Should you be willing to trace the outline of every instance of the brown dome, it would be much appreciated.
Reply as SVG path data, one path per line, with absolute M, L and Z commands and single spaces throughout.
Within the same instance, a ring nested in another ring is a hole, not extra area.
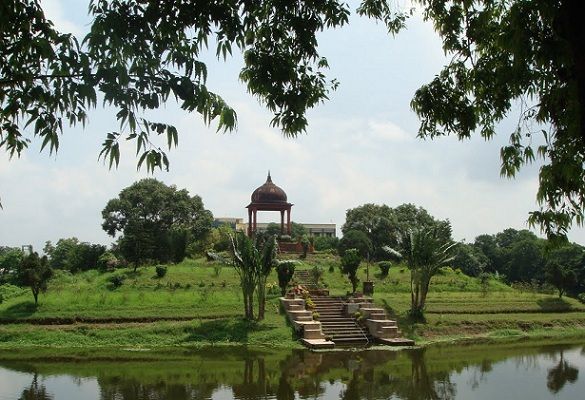
M 287 203 L 287 196 L 284 190 L 274 184 L 271 179 L 270 173 L 269 171 L 266 182 L 261 186 L 256 189 L 252 194 L 251 199 L 252 203 Z

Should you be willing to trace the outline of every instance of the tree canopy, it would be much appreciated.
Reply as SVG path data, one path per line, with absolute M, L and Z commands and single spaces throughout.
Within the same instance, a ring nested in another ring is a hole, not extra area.
M 135 141 L 139 167 L 144 163 L 148 170 L 168 167 L 169 163 L 163 147 L 170 148 L 178 144 L 178 132 L 174 126 L 149 119 L 146 113 L 173 99 L 186 111 L 199 113 L 207 124 L 216 121 L 218 130 L 233 130 L 237 123 L 236 113 L 220 96 L 206 88 L 208 70 L 200 55 L 211 43 L 215 44 L 217 57 L 225 59 L 236 50 L 243 56 L 244 66 L 239 74 L 248 90 L 273 113 L 272 125 L 281 129 L 285 135 L 295 136 L 307 127 L 306 111 L 328 98 L 328 93 L 337 87 L 337 82 L 324 76 L 329 63 L 318 52 L 316 34 L 324 29 L 344 26 L 348 21 L 350 9 L 344 2 L 329 0 L 309 3 L 268 0 L 260 2 L 247 0 L 195 4 L 191 1 L 91 0 L 88 5 L 92 23 L 81 43 L 73 34 L 59 32 L 47 18 L 38 0 L 5 0 L 0 5 L 0 25 L 3 36 L 0 46 L 0 145 L 12 156 L 19 155 L 35 137 L 51 152 L 58 150 L 63 125 L 86 124 L 88 108 L 95 107 L 99 99 L 114 109 L 121 129 L 107 133 L 100 155 L 112 166 L 118 164 L 120 155 L 119 140 L 126 139 Z M 385 20 L 390 31 L 397 31 L 404 20 L 404 15 L 394 13 L 384 0 L 364 0 L 356 12 L 362 15 Z M 155 136 L 164 136 L 165 146 L 157 143 Z
M 369 203 L 347 210 L 346 215 L 346 220 L 342 228 L 344 237 L 352 231 L 360 231 L 369 239 L 373 258 L 380 259 L 387 257 L 384 247 L 398 248 L 400 244 L 400 237 L 409 230 L 441 226 L 444 234 L 447 238 L 451 239 L 451 229 L 447 221 L 437 220 L 423 208 L 410 204 L 403 204 L 393 208 L 386 205 L 379 205 Z M 360 249 L 363 247 L 354 245 L 352 246 Z M 339 244 L 342 246 L 343 238 Z M 365 252 L 362 253 L 365 258 Z M 356 234 L 352 233 L 352 237 Z
M 307 129 L 306 111 L 328 98 L 329 93 L 337 87 L 337 80 L 326 77 L 327 61 L 318 51 L 317 32 L 347 24 L 351 10 L 346 3 L 333 0 L 314 2 L 260 1 L 243 0 L 192 5 L 193 1 L 90 0 L 91 27 L 81 42 L 72 34 L 59 32 L 45 15 L 39 0 L 6 0 L 0 3 L 0 25 L 4 39 L 0 43 L 0 147 L 12 155 L 19 155 L 35 137 L 49 152 L 57 151 L 63 125 L 86 124 L 88 110 L 100 101 L 114 108 L 121 129 L 106 133 L 101 155 L 111 166 L 119 164 L 121 139 L 134 141 L 139 165 L 145 164 L 148 170 L 168 167 L 169 161 L 163 148 L 177 146 L 179 134 L 174 126 L 150 119 L 147 113 L 174 99 L 184 111 L 199 113 L 207 124 L 215 122 L 218 130 L 233 130 L 237 123 L 236 113 L 220 96 L 205 86 L 209 72 L 200 55 L 211 42 L 218 58 L 226 58 L 237 51 L 245 62 L 239 76 L 250 92 L 273 113 L 272 125 L 291 137 Z M 421 118 L 419 134 L 423 139 L 452 134 L 463 140 L 476 133 L 489 140 L 496 134 L 497 124 L 520 106 L 517 128 L 510 133 L 510 144 L 501 149 L 502 175 L 511 177 L 537 157 L 542 158 L 537 196 L 542 208 L 531 213 L 528 221 L 539 225 L 552 237 L 564 237 L 572 222 L 585 222 L 585 31 L 581 25 L 580 1 L 574 0 L 416 0 L 426 19 L 433 23 L 451 60 L 435 78 L 417 91 L 410 105 Z M 401 9 L 389 0 L 362 0 L 356 11 L 360 15 L 382 21 L 391 34 L 403 28 L 409 10 Z
M 512 177 L 526 164 L 538 157 L 544 161 L 540 169 L 537 199 L 542 207 L 530 214 L 529 223 L 540 225 L 550 237 L 564 237 L 573 221 L 584 223 L 585 195 L 585 31 L 582 26 L 581 2 L 574 0 L 457 0 L 453 1 L 419 0 L 426 18 L 434 23 L 435 28 L 443 40 L 443 50 L 453 58 L 432 81 L 419 89 L 412 100 L 412 107 L 422 119 L 418 136 L 433 138 L 444 135 L 454 135 L 461 139 L 465 139 L 476 133 L 489 140 L 496 134 L 497 124 L 512 113 L 519 104 L 520 109 L 516 129 L 510 133 L 510 144 L 501 149 L 501 175 Z
M 198 195 L 190 196 L 186 189 L 179 190 L 174 186 L 168 186 L 158 180 L 150 178 L 141 180 L 122 190 L 117 198 L 110 200 L 102 212 L 104 221 L 102 227 L 111 236 L 122 233 L 118 243 L 119 250 L 127 260 L 137 265 L 149 260 L 156 260 L 162 262 L 181 261 L 185 254 L 185 250 L 189 240 L 202 239 L 211 228 L 213 217 L 211 212 L 205 209 L 201 199 Z

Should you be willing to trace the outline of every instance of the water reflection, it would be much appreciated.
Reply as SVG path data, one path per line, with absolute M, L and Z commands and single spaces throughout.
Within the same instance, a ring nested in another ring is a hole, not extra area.
M 560 352 L 560 357 L 557 365 L 552 368 L 548 369 L 547 382 L 547 386 L 549 390 L 553 393 L 557 393 L 564 387 L 567 382 L 573 383 L 577 381 L 579 372 L 577 368 L 567 362 L 564 358 L 564 352 L 562 349 Z
M 468 398 L 471 391 L 475 397 L 487 393 L 486 398 L 509 397 L 503 389 L 515 371 L 529 376 L 536 384 L 526 385 L 531 399 L 548 398 L 571 398 L 571 390 L 584 391 L 585 385 L 578 382 L 579 366 L 585 365 L 585 347 L 501 348 L 484 346 L 470 347 L 433 348 L 399 352 L 377 351 L 318 353 L 295 351 L 284 353 L 256 353 L 245 351 L 235 354 L 233 350 L 190 354 L 183 354 L 171 360 L 90 361 L 73 363 L 41 362 L 0 362 L 0 383 L 3 374 L 12 371 L 30 374 L 31 384 L 19 389 L 20 397 L 9 397 L 0 389 L 0 399 L 42 400 L 67 398 L 67 384 L 55 381 L 56 377 L 68 376 L 68 384 L 82 387 L 90 381 L 94 382 L 93 398 L 102 400 L 223 399 L 266 399 L 291 400 L 299 398 L 332 399 L 383 399 L 424 400 Z M 64 398 L 54 393 L 65 394 Z
M 39 384 L 38 378 L 38 374 L 34 373 L 32 381 L 29 387 L 28 387 L 23 390 L 19 400 L 53 400 L 53 396 L 49 395 L 44 384 Z

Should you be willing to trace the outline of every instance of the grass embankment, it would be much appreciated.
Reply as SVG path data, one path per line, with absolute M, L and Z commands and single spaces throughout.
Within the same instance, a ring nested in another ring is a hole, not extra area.
M 168 267 L 168 273 L 162 278 L 157 277 L 154 267 L 139 268 L 137 272 L 130 270 L 121 270 L 109 273 L 89 271 L 73 275 L 59 271 L 50 283 L 47 293 L 40 295 L 38 307 L 34 305 L 30 289 L 4 288 L 4 301 L 0 306 L 0 348 L 15 348 L 32 346 L 79 347 L 113 346 L 118 347 L 199 346 L 209 345 L 238 344 L 291 348 L 299 346 L 292 337 L 292 331 L 278 311 L 279 290 L 276 284 L 276 275 L 270 277 L 266 319 L 260 323 L 245 322 L 241 317 L 243 312 L 242 297 L 238 275 L 229 267 L 223 267 L 201 260 L 187 260 L 181 264 Z M 123 276 L 123 285 L 114 289 L 111 282 L 113 276 Z
M 80 348 L 105 347 L 124 348 L 153 348 L 167 346 L 243 345 L 288 348 L 299 347 L 284 317 L 278 314 L 278 290 L 275 272 L 269 277 L 267 319 L 259 324 L 242 321 L 243 306 L 238 276 L 229 266 L 222 267 L 199 258 L 169 267 L 166 276 L 158 278 L 153 267 L 102 273 L 90 271 L 73 275 L 59 272 L 51 282 L 47 293 L 41 295 L 39 305 L 35 307 L 29 289 L 3 288 L 4 301 L 0 306 L 0 350 L 31 347 Z M 409 270 L 401 266 L 391 268 L 388 276 L 380 276 L 377 266 L 371 265 L 369 274 L 375 285 L 375 301 L 397 319 L 404 334 L 421 344 L 459 340 L 515 340 L 529 337 L 542 338 L 585 337 L 585 305 L 568 298 L 560 300 L 554 295 L 518 291 L 496 280 L 491 280 L 486 288 L 477 280 L 447 268 L 433 279 L 427 303 L 426 323 L 414 323 L 405 317 L 410 301 Z M 296 268 L 309 269 L 316 264 L 324 268 L 323 281 L 334 295 L 345 294 L 350 286 L 338 268 L 338 257 L 320 254 L 311 256 Z M 124 282 L 119 288 L 112 288 L 112 276 L 122 276 Z M 365 264 L 359 274 L 361 282 L 366 279 Z

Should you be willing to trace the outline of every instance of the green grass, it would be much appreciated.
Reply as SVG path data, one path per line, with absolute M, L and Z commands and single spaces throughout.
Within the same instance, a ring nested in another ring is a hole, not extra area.
M 202 260 L 189 260 L 178 265 L 169 266 L 167 276 L 158 278 L 153 267 L 139 268 L 135 274 L 132 270 L 124 270 L 101 274 L 96 271 L 89 271 L 73 275 L 65 272 L 59 271 L 49 285 L 48 292 L 40 295 L 38 307 L 35 307 L 31 293 L 26 290 L 5 300 L 0 306 L 0 320 L 28 319 L 33 320 L 60 319 L 125 319 L 211 318 L 240 316 L 242 309 L 242 298 L 238 275 L 229 267 L 223 267 L 218 276 L 212 265 Z M 123 286 L 112 290 L 109 280 L 114 275 L 124 276 Z M 279 292 L 273 289 L 268 295 L 269 300 L 275 301 Z M 277 279 L 275 274 L 268 279 L 272 286 Z
M 9 286 L 0 287 L 4 301 L 0 306 L 0 348 L 14 348 L 48 346 L 57 348 L 194 346 L 226 344 L 291 347 L 298 346 L 292 337 L 292 330 L 278 311 L 279 292 L 275 272 L 268 278 L 267 320 L 259 324 L 248 324 L 241 319 L 243 308 L 238 276 L 230 266 L 219 267 L 202 259 L 196 259 L 169 266 L 165 277 L 157 278 L 154 266 L 139 268 L 137 272 L 127 269 L 106 273 L 89 271 L 73 275 L 60 270 L 50 282 L 48 292 L 40 295 L 39 305 L 35 307 L 30 290 Z M 378 266 L 371 264 L 369 276 L 375 283 L 375 301 L 397 319 L 403 333 L 421 343 L 478 338 L 489 340 L 532 337 L 563 336 L 585 336 L 585 306 L 572 298 L 559 299 L 554 295 L 518 291 L 495 279 L 490 280 L 488 290 L 483 292 L 479 280 L 447 268 L 433 278 L 427 302 L 426 323 L 411 322 L 406 315 L 410 302 L 410 272 L 403 266 L 392 267 L 387 276 L 380 276 Z M 333 295 L 345 295 L 350 287 L 348 279 L 339 272 L 339 258 L 330 254 L 313 254 L 299 264 L 297 269 L 311 269 L 315 265 L 323 268 L 323 283 Z M 122 276 L 125 282 L 117 289 L 112 288 L 110 279 L 116 275 Z M 367 278 L 365 262 L 357 273 L 362 282 Z

